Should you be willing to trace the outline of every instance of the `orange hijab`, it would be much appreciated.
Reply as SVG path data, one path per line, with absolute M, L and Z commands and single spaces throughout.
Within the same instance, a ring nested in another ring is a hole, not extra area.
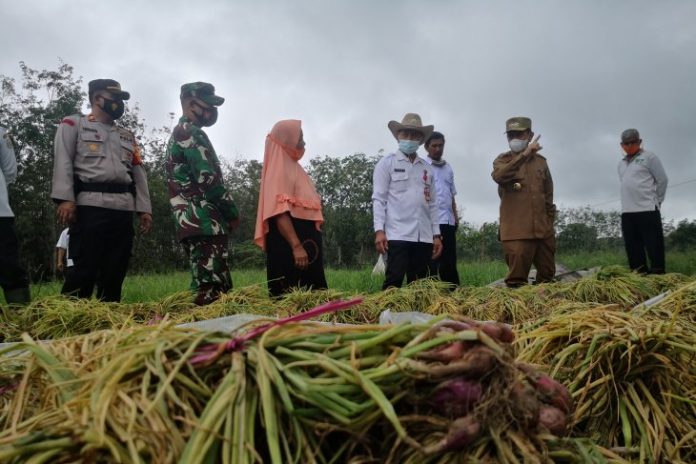
M 317 231 L 323 222 L 323 218 L 321 210 L 321 199 L 317 192 L 313 183 L 298 161 L 302 158 L 305 150 L 296 148 L 301 132 L 301 120 L 283 120 L 275 124 L 266 139 L 254 238 L 255 243 L 265 250 L 265 239 L 269 230 L 268 219 L 288 211 L 293 218 L 315 221 Z

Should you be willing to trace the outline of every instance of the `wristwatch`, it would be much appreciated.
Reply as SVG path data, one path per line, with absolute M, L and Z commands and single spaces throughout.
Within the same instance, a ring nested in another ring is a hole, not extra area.
M 442 235 L 438 234 L 439 235 L 433 235 L 433 239 L 440 239 L 440 240 L 442 239 Z

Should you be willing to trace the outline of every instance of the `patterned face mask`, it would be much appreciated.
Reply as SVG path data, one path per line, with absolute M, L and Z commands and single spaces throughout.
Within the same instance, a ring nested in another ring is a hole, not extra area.
M 103 97 L 103 104 L 100 108 L 114 120 L 119 119 L 123 115 L 125 110 L 125 106 L 124 101 L 120 100 L 114 100 Z
M 218 112 L 217 108 L 213 107 L 209 108 L 201 106 L 196 103 L 196 106 L 203 110 L 201 113 L 195 113 L 199 124 L 204 127 L 209 127 L 215 124 L 218 118 Z

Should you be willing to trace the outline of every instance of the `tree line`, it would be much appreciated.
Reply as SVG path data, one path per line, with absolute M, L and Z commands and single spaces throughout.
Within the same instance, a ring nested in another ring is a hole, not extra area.
M 59 123 L 65 116 L 79 112 L 86 100 L 83 83 L 70 65 L 60 62 L 56 70 L 34 70 L 22 62 L 20 80 L 0 75 L 0 125 L 10 130 L 18 160 L 18 179 L 10 188 L 10 202 L 16 216 L 16 226 L 20 239 L 22 260 L 35 281 L 53 277 L 55 244 L 61 230 L 55 220 L 55 206 L 50 199 L 53 159 L 53 140 Z M 360 267 L 374 263 L 376 257 L 372 224 L 372 172 L 382 153 L 371 155 L 357 153 L 344 156 L 324 156 L 311 159 L 307 169 L 323 199 L 325 260 L 328 267 Z M 172 122 L 169 127 L 149 128 L 144 125 L 137 103 L 129 105 L 119 124 L 134 132 L 143 147 L 144 162 L 148 175 L 154 223 L 149 235 L 136 235 L 130 269 L 135 272 L 162 272 L 187 268 L 187 259 L 175 238 L 173 221 L 170 214 L 165 171 L 166 147 L 175 114 L 170 114 Z M 233 268 L 263 267 L 265 257 L 253 240 L 262 163 L 251 158 L 223 162 L 224 177 L 242 214 L 242 224 L 231 234 L 230 257 Z M 620 213 L 595 211 L 587 207 L 559 211 L 556 221 L 558 251 L 571 253 L 580 251 L 621 250 Z M 461 222 L 458 231 L 458 257 L 463 260 L 500 259 L 502 253 L 498 239 L 498 224 L 494 222 L 478 226 Z M 696 249 L 696 221 L 683 221 L 676 225 L 667 220 L 665 227 L 668 248 L 680 250 Z

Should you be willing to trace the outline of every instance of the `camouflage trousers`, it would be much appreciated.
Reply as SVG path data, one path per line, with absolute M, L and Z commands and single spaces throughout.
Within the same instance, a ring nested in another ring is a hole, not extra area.
M 196 293 L 195 303 L 199 305 L 206 305 L 218 299 L 222 293 L 229 291 L 232 287 L 232 281 L 227 261 L 228 255 L 228 235 L 223 235 L 195 237 L 185 239 L 183 243 L 189 257 L 192 278 L 190 289 Z

